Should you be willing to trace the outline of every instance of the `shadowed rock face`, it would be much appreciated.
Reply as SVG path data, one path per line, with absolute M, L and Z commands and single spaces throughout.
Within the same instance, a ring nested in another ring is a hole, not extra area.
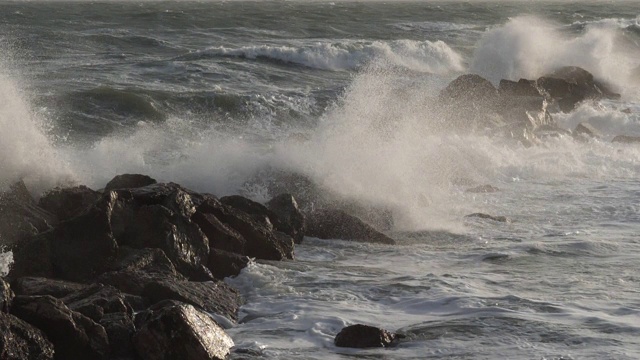
M 60 221 L 65 221 L 79 215 L 91 207 L 100 197 L 100 193 L 92 190 L 85 186 L 79 186 L 68 188 L 56 188 L 48 192 L 41 197 L 38 203 L 39 206 L 53 214 L 55 214 Z
M 277 216 L 278 220 L 276 225 L 276 229 L 292 237 L 297 245 L 302 242 L 306 228 L 306 220 L 304 215 L 301 211 L 295 198 L 290 194 L 280 194 L 269 201 L 266 205 L 269 210 Z
M 137 174 L 124 174 L 114 177 L 105 187 L 104 192 L 107 192 L 118 189 L 127 189 L 143 187 L 149 185 L 155 184 L 158 182 L 149 176 Z
M 133 339 L 134 346 L 139 356 L 145 360 L 194 360 L 225 359 L 234 343 L 230 337 L 209 316 L 190 305 L 170 303 L 166 306 L 153 310 L 146 314 L 141 314 L 146 320 L 136 321 L 140 326 Z
M 0 312 L 0 359 L 7 360 L 49 360 L 54 358 L 54 349 L 52 344 L 44 335 L 42 331 L 23 321 L 14 316 Z
M 323 239 L 337 239 L 352 240 L 362 242 L 389 244 L 395 244 L 394 240 L 376 230 L 359 219 L 340 210 L 320 210 L 308 216 L 307 227 L 307 236 L 315 237 Z
M 83 284 L 59 280 L 50 279 L 41 277 L 22 277 L 15 280 L 12 285 L 17 295 L 31 296 L 44 295 L 49 295 L 57 298 L 61 298 L 70 294 L 81 290 L 87 287 L 87 285 Z
M 399 338 L 399 336 L 383 329 L 378 328 L 371 326 L 358 324 L 343 328 L 337 335 L 334 340 L 334 344 L 338 347 L 365 348 L 382 347 L 394 346 Z

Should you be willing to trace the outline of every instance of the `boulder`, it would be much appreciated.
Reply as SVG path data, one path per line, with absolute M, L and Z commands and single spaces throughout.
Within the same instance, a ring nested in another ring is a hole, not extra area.
M 476 187 L 467 189 L 465 192 L 472 193 L 492 193 L 500 191 L 500 189 L 491 185 L 487 184 L 483 185 L 481 185 Z
M 441 101 L 450 102 L 463 102 L 467 103 L 478 102 L 489 102 L 493 101 L 497 98 L 498 92 L 491 82 L 484 78 L 476 74 L 466 74 L 460 76 L 449 83 L 447 87 L 440 92 L 440 97 Z
M 201 230 L 207 237 L 209 241 L 210 251 L 213 249 L 218 249 L 241 254 L 245 253 L 246 240 L 241 234 L 229 226 L 221 222 L 215 215 L 208 213 L 197 212 L 191 219 L 199 226 Z
M 577 136 L 587 137 L 592 138 L 602 138 L 602 133 L 590 124 L 585 122 L 582 122 L 577 125 L 574 131 L 574 135 Z
M 8 313 L 12 302 L 15 295 L 7 282 L 2 278 L 0 278 L 0 312 Z
M 272 198 L 266 205 L 269 210 L 277 216 L 278 221 L 276 227 L 276 229 L 292 237 L 295 243 L 299 244 L 302 242 L 306 228 L 306 221 L 304 215 L 300 209 L 296 200 L 291 194 L 285 193 Z
M 13 281 L 12 285 L 17 295 L 29 296 L 44 295 L 49 295 L 59 299 L 72 293 L 77 292 L 87 287 L 88 285 L 60 280 L 44 278 L 45 277 L 21 277 Z
M 512 221 L 508 218 L 504 216 L 495 216 L 483 213 L 474 213 L 464 216 L 467 218 L 474 218 L 487 219 L 499 222 L 510 222 Z
M 218 279 L 223 279 L 227 277 L 239 275 L 242 269 L 246 267 L 250 263 L 250 259 L 246 256 L 218 249 L 212 248 L 209 257 L 208 267 L 214 276 Z
M 442 105 L 442 115 L 443 121 L 442 126 L 452 128 L 458 131 L 472 131 L 481 130 L 488 127 L 492 128 L 500 126 L 501 120 L 495 112 L 496 105 L 499 99 L 499 94 L 497 89 L 487 80 L 476 74 L 464 74 L 455 79 L 444 89 L 439 94 L 439 104 Z
M 42 330 L 54 345 L 55 349 L 56 359 L 106 359 L 110 351 L 106 332 L 104 328 L 82 314 L 70 310 L 62 301 L 51 296 L 17 296 L 12 307 L 12 314 Z
M 543 95 L 537 87 L 536 82 L 533 80 L 521 79 L 517 82 L 504 79 L 500 81 L 498 89 L 501 95 L 523 97 L 539 97 Z
M 557 101 L 562 111 L 567 112 L 573 110 L 578 103 L 588 99 L 600 99 L 604 98 L 613 99 L 618 99 L 620 95 L 611 90 L 607 85 L 600 81 L 594 79 L 593 75 L 587 71 L 579 67 L 573 66 L 569 66 L 560 68 L 553 72 L 541 77 L 536 81 L 537 87 L 545 92 L 545 94 Z
M 56 188 L 44 194 L 39 200 L 38 205 L 49 212 L 56 215 L 59 221 L 64 221 L 74 217 L 89 209 L 93 204 L 97 202 L 101 194 L 84 186 L 78 186 L 69 188 Z
M 150 283 L 146 285 L 143 291 L 143 296 L 149 305 L 155 304 L 164 300 L 174 300 L 193 305 L 207 312 L 221 315 L 232 320 L 237 320 L 237 312 L 241 302 L 240 296 L 236 290 L 225 283 L 220 281 L 197 282 L 185 281 L 178 281 L 171 279 L 168 279 Z
M 111 265 L 109 271 L 101 275 L 97 280 L 98 282 L 111 285 L 123 292 L 135 295 L 142 295 L 143 288 L 149 283 L 165 279 L 173 279 L 181 281 L 186 281 L 186 279 L 182 274 L 178 273 L 175 267 L 162 250 L 157 248 L 139 249 L 134 249 L 127 247 L 121 247 L 119 255 Z
M 336 336 L 333 343 L 338 347 L 362 348 L 385 347 L 395 346 L 401 336 L 380 328 L 359 324 L 344 327 Z
M 145 316 L 146 320 L 141 325 L 133 338 L 133 343 L 138 355 L 144 360 L 198 360 L 225 359 L 234 345 L 232 340 L 221 327 L 217 325 L 209 315 L 187 304 L 162 307 Z
M 629 144 L 636 143 L 640 143 L 640 136 L 633 136 L 621 135 L 617 135 L 619 136 L 615 136 L 612 140 L 612 142 L 617 143 L 625 143 Z
M 356 217 L 350 215 L 340 210 L 319 210 L 307 216 L 307 236 L 325 239 L 334 239 L 351 240 L 363 242 L 386 244 L 395 244 L 394 240 L 376 230 Z
M 0 359 L 7 360 L 50 360 L 54 358 L 54 349 L 52 344 L 44 335 L 42 331 L 12 315 L 0 312 Z
M 290 236 L 276 236 L 274 231 L 263 224 L 258 222 L 250 215 L 244 212 L 228 206 L 215 199 L 211 198 L 206 200 L 198 206 L 196 214 L 212 214 L 223 223 L 236 231 L 246 240 L 245 249 L 242 254 L 252 257 L 268 260 L 274 260 L 293 259 L 294 242 Z
M 277 228 L 276 224 L 278 220 L 277 216 L 263 205 L 244 197 L 237 195 L 230 196 L 226 196 L 219 199 L 222 204 L 248 214 L 257 222 L 272 230 Z
M 57 223 L 56 217 L 44 209 L 40 208 L 31 196 L 24 183 L 20 181 L 11 186 L 7 192 L 0 193 L 0 246 L 13 246 L 37 234 L 48 230 Z
M 156 180 L 148 176 L 139 174 L 123 174 L 114 177 L 111 181 L 109 181 L 105 187 L 104 192 L 107 192 L 118 189 L 126 189 L 144 187 L 148 185 L 156 184 L 158 182 Z
M 132 314 L 122 312 L 106 313 L 100 321 L 100 325 L 104 327 L 108 337 L 110 348 L 110 357 L 114 358 L 131 359 L 135 358 L 135 351 L 133 345 L 133 336 L 135 333 L 135 327 Z
M 117 313 L 133 314 L 133 308 L 128 303 L 124 295 L 117 289 L 111 286 L 95 283 L 77 292 L 67 295 L 61 299 L 69 309 L 84 315 L 88 317 L 98 324 L 106 314 Z

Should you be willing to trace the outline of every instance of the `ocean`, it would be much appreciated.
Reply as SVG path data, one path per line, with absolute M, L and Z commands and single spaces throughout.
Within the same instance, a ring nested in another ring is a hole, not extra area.
M 0 12 L 0 188 L 23 178 L 35 196 L 56 185 L 83 184 L 99 190 L 117 173 L 139 173 L 218 195 L 240 194 L 262 202 L 275 196 L 263 182 L 279 170 L 299 173 L 342 198 L 392 209 L 394 226 L 385 232 L 400 244 L 393 246 L 308 238 L 295 248 L 295 261 L 254 262 L 237 277 L 227 279 L 245 298 L 238 324 L 227 330 L 237 344 L 231 358 L 318 359 L 640 359 L 640 145 L 611 143 L 615 135 L 640 135 L 640 3 L 621 1 L 422 2 L 166 1 L 1 1 Z M 551 136 L 530 147 L 502 137 L 443 128 L 441 116 L 433 107 L 440 91 L 459 74 L 476 73 L 496 84 L 502 79 L 534 79 L 563 66 L 581 66 L 622 94 L 619 100 L 586 101 L 570 112 L 551 114 L 560 126 L 572 131 L 579 122 L 589 122 L 603 134 L 600 138 L 577 142 L 570 136 Z M 333 338 L 342 327 L 357 323 L 375 325 L 407 335 L 396 348 L 361 350 L 334 347 Z M 466 188 L 487 183 L 501 190 L 493 193 L 468 193 Z M 510 223 L 464 216 L 477 212 L 509 217 Z M 6 272 L 11 253 L 4 253 L 2 266 Z

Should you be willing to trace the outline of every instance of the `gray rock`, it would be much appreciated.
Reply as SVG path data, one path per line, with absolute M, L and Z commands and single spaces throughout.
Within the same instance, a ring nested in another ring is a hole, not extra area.
M 134 336 L 133 342 L 138 355 L 145 360 L 200 360 L 225 359 L 229 353 L 234 344 L 231 338 L 212 320 L 210 316 L 190 305 L 183 304 L 163 307 L 153 312 L 141 326 Z

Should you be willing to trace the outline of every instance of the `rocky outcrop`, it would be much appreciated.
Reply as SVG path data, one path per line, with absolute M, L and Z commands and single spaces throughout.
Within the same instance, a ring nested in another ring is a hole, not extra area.
M 100 193 L 92 190 L 85 186 L 78 186 L 69 188 L 56 188 L 43 195 L 39 200 L 38 204 L 40 207 L 57 216 L 58 220 L 63 221 L 67 220 L 79 215 L 90 208 L 93 204 L 97 202 L 100 197 Z
M 45 336 L 42 331 L 23 321 L 12 315 L 0 312 L 0 359 L 7 360 L 50 360 L 54 358 L 54 349 L 52 344 Z
M 362 221 L 356 217 L 350 215 L 340 210 L 319 210 L 308 216 L 307 220 L 307 236 L 325 239 L 336 239 L 351 240 L 363 242 L 386 244 L 395 244 L 395 241 Z
M 336 336 L 333 343 L 338 347 L 362 348 L 385 347 L 395 346 L 401 336 L 380 328 L 359 324 L 344 327 Z
M 38 206 L 34 200 L 23 182 L 19 181 L 11 186 L 7 192 L 0 193 L 0 246 L 6 246 L 10 247 L 20 243 L 37 234 L 48 230 L 57 223 L 57 218 L 52 214 Z
M 109 181 L 105 187 L 104 192 L 108 192 L 113 190 L 122 189 L 127 189 L 144 187 L 150 185 L 156 184 L 158 182 L 149 176 L 137 174 L 123 174 L 114 177 L 111 181 Z
M 266 207 L 277 216 L 278 220 L 277 230 L 289 235 L 293 238 L 295 243 L 298 244 L 302 243 L 306 228 L 306 221 L 304 215 L 300 209 L 296 200 L 291 194 L 280 194 L 267 202 Z
M 224 330 L 213 321 L 210 316 L 190 305 L 184 304 L 168 303 L 152 309 L 145 313 L 138 315 L 136 321 L 140 326 L 133 339 L 134 346 L 139 356 L 145 360 L 198 360 L 225 359 L 234 343 Z M 138 317 L 144 318 L 138 321 Z
M 62 301 L 51 296 L 17 296 L 14 301 L 12 309 L 13 314 L 42 330 L 53 344 L 55 348 L 56 359 L 106 359 L 110 353 L 107 335 L 103 327 L 97 324 L 89 318 L 79 313 L 70 310 Z

